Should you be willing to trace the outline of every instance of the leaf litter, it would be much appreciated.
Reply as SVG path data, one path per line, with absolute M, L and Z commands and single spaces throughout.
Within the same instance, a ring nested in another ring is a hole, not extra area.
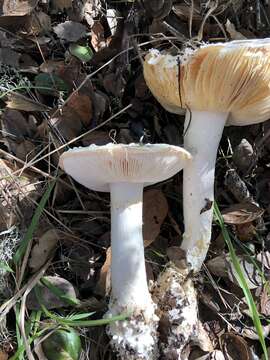
M 109 199 L 106 194 L 90 192 L 76 183 L 58 169 L 58 159 L 63 150 L 73 146 L 102 145 L 111 142 L 142 142 L 181 144 L 183 124 L 177 116 L 166 112 L 153 98 L 147 88 L 142 75 L 141 59 L 150 47 L 166 49 L 171 46 L 180 49 L 190 37 L 205 41 L 222 41 L 238 39 L 268 37 L 270 28 L 270 8 L 267 1 L 236 1 L 224 0 L 216 2 L 202 0 L 182 1 L 129 1 L 123 2 L 91 0 L 74 2 L 68 0 L 38 1 L 5 1 L 1 5 L 0 26 L 0 89 L 1 93 L 0 148 L 1 157 L 0 170 L 0 296 L 3 304 L 0 308 L 0 359 L 12 358 L 19 349 L 22 353 L 16 359 L 29 357 L 29 350 L 23 339 L 31 340 L 38 328 L 32 321 L 40 308 L 32 290 L 26 298 L 27 312 L 23 312 L 24 326 L 16 328 L 13 320 L 17 310 L 24 310 L 24 297 L 33 284 L 41 288 L 46 305 L 50 310 L 57 304 L 56 314 L 65 317 L 78 310 L 82 312 L 96 311 L 95 319 L 102 318 L 110 291 L 110 216 Z M 248 126 L 242 129 L 227 128 L 223 136 L 216 168 L 216 189 L 215 196 L 232 239 L 243 275 L 253 295 L 261 318 L 266 344 L 269 350 L 269 278 L 270 274 L 269 197 L 269 121 L 261 125 Z M 262 350 L 222 232 L 214 222 L 211 247 L 204 267 L 191 284 L 197 290 L 199 318 L 204 330 L 197 330 L 196 336 L 204 334 L 209 342 L 208 348 L 189 340 L 193 337 L 187 334 L 187 345 L 181 350 L 189 360 L 212 359 L 240 359 L 262 359 Z M 144 235 L 147 270 L 150 287 L 161 279 L 168 261 L 177 269 L 178 277 L 185 265 L 184 255 L 180 249 L 183 227 L 181 174 L 168 181 L 145 190 L 144 199 Z M 82 358 L 94 360 L 115 359 L 103 329 L 81 327 L 80 331 L 84 341 Z M 53 179 L 57 183 L 49 195 L 20 261 L 15 265 L 14 256 L 21 244 L 48 183 Z M 177 332 L 181 325 L 168 324 L 164 319 L 160 331 L 166 337 L 170 329 Z M 163 343 L 164 337 L 159 346 L 171 358 L 178 347 Z M 54 285 L 49 287 L 34 279 L 45 275 Z M 166 305 L 165 292 L 158 297 L 163 309 Z M 79 299 L 79 304 L 64 302 L 66 298 Z M 178 291 L 183 295 L 189 285 L 184 285 Z M 42 312 L 40 322 L 46 324 L 46 314 Z M 184 314 L 185 307 L 181 305 L 178 312 Z M 181 284 L 189 284 L 189 279 L 184 279 Z

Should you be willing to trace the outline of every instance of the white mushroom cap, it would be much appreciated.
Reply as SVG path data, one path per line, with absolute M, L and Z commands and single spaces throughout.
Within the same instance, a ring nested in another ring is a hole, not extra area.
M 181 56 L 173 56 L 167 53 L 152 49 L 146 57 L 144 64 L 144 76 L 147 84 L 153 94 L 165 109 L 174 113 L 181 113 L 181 108 L 187 108 L 198 111 L 220 112 L 229 113 L 227 124 L 242 126 L 261 122 L 270 118 L 270 38 L 265 39 L 244 40 L 206 45 L 202 46 L 196 50 L 188 50 Z
M 191 156 L 189 152 L 180 147 L 164 144 L 148 144 L 144 145 L 136 144 L 116 144 L 110 143 L 104 146 L 91 145 L 88 147 L 81 147 L 72 149 L 62 154 L 59 163 L 61 168 L 78 182 L 90 189 L 97 191 L 110 192 L 109 184 L 122 182 L 141 183 L 145 186 L 165 180 L 174 175 L 184 167 L 187 161 L 191 160 Z

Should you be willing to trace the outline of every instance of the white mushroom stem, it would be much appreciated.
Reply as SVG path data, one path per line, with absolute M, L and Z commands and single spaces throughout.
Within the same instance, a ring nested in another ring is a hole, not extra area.
M 153 360 L 157 358 L 157 332 L 158 318 L 155 314 L 155 305 L 152 301 L 148 288 L 144 255 L 144 246 L 142 232 L 142 209 L 143 183 L 139 184 L 133 183 L 115 183 L 110 185 L 111 197 L 111 237 L 112 259 L 111 271 L 112 285 L 112 293 L 107 316 L 114 315 L 121 313 L 129 313 L 130 317 L 128 321 L 115 322 L 111 323 L 108 329 L 108 334 L 112 337 L 111 342 L 118 352 L 121 359 L 137 360 L 141 359 L 146 360 Z
M 147 308 L 151 299 L 148 289 L 145 265 L 143 236 L 142 235 L 142 208 L 143 184 L 120 183 L 118 184 L 111 184 L 111 237 L 112 259 L 111 271 L 112 281 L 112 296 L 119 306 L 132 312 Z
M 198 111 L 192 111 L 191 117 L 189 111 L 186 112 L 184 145 L 186 150 L 190 151 L 193 156 L 193 160 L 184 168 L 183 183 L 184 215 L 185 231 L 181 247 L 186 251 L 188 264 L 195 271 L 199 271 L 206 257 L 211 237 L 212 220 L 213 216 L 214 186 L 215 165 L 218 146 L 220 141 L 225 124 L 229 114 L 225 113 Z

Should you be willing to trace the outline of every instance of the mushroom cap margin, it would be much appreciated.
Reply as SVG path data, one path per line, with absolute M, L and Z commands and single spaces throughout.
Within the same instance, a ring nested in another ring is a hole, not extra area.
M 75 179 L 79 183 L 90 189 L 97 191 L 106 192 L 110 191 L 110 183 L 128 182 L 131 183 L 142 183 L 146 186 L 163 181 L 171 177 L 181 170 L 192 157 L 189 152 L 180 147 L 166 144 L 147 144 L 143 145 L 137 144 L 115 144 L 111 143 L 103 146 L 90 145 L 89 147 L 81 147 L 72 149 L 63 153 L 60 157 L 59 165 L 64 171 Z
M 203 111 L 226 112 L 230 113 L 227 125 L 247 125 L 261 122 L 267 120 L 270 116 L 270 38 L 264 39 L 244 40 L 205 45 L 193 51 L 189 50 L 180 56 L 173 56 L 167 53 L 162 53 L 155 49 L 151 49 L 144 62 L 144 76 L 147 84 L 153 94 L 165 109 L 174 113 L 181 113 L 181 108 L 188 108 L 192 110 Z

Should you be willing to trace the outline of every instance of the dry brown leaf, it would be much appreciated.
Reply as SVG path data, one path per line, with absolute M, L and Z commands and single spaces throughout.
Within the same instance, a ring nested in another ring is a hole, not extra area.
M 41 11 L 37 12 L 33 12 L 29 18 L 27 23 L 26 26 L 28 34 L 35 35 L 37 35 L 51 31 L 51 18 L 45 13 Z
M 95 293 L 100 295 L 103 296 L 108 295 L 110 291 L 110 276 L 111 256 L 111 247 L 109 247 L 106 252 L 106 259 L 100 271 L 99 279 L 96 286 L 95 291 Z
M 70 106 L 65 106 L 62 111 L 60 115 L 60 113 L 58 110 L 55 116 L 50 119 L 50 123 L 56 130 L 59 134 L 61 136 L 68 141 L 76 137 L 81 133 L 82 129 L 82 123 L 76 111 L 69 107 Z
M 74 92 L 76 93 L 73 93 L 67 105 L 70 109 L 71 108 L 76 111 L 80 118 L 80 119 L 85 127 L 89 127 L 90 124 L 92 119 L 92 104 L 91 99 L 90 97 L 86 95 L 80 94 L 78 92 Z
M 39 102 L 37 102 L 23 95 L 15 93 L 10 93 L 12 94 L 8 95 L 8 99 L 6 102 L 7 107 L 11 109 L 22 110 L 22 111 L 31 112 L 35 111 L 36 112 L 42 112 L 47 111 L 51 108 Z
M 168 205 L 167 200 L 162 191 L 155 189 L 151 189 L 144 192 L 143 213 L 143 233 L 144 243 L 145 247 L 149 246 L 156 238 L 159 235 L 161 226 L 163 223 L 168 213 Z
M 8 355 L 4 352 L 0 350 L 0 360 L 8 360 Z
M 207 266 L 212 274 L 220 277 L 227 278 L 235 284 L 239 286 L 237 279 L 237 273 L 230 259 L 229 255 L 225 254 L 225 255 L 218 256 L 212 259 L 207 262 Z M 248 286 L 250 289 L 254 289 L 262 284 L 262 279 L 258 270 L 255 264 L 253 264 L 249 258 L 244 256 L 238 255 L 238 258 L 240 266 Z
M 2 4 L 3 15 L 8 16 L 22 16 L 32 13 L 30 12 L 34 9 L 38 2 L 38 0 L 4 0 L 3 5 Z
M 230 224 L 243 224 L 251 222 L 261 217 L 264 212 L 265 211 L 261 209 L 256 205 L 252 203 L 243 202 L 238 204 L 233 205 L 226 209 L 222 211 L 222 215 L 225 223 Z
M 92 27 L 91 32 L 91 44 L 96 52 L 98 52 L 98 51 L 106 46 L 106 42 L 104 34 L 104 28 L 101 22 L 99 21 L 95 21 Z
M 251 240 L 254 236 L 256 233 L 256 228 L 251 221 L 247 223 L 242 224 L 238 224 L 236 225 L 236 229 L 237 237 L 242 241 L 251 241 Z
M 28 122 L 25 118 L 19 111 L 11 109 L 6 109 L 3 114 L 2 113 L 1 119 L 3 134 L 4 136 L 9 137 L 14 140 L 21 140 L 25 137 L 32 137 L 34 134 L 36 130 L 34 124 Z
M 231 332 L 223 334 L 220 338 L 222 348 L 225 355 L 228 360 L 252 360 L 252 356 L 250 350 L 250 348 L 246 341 L 242 337 Z
M 48 59 L 50 60 L 47 60 L 40 65 L 40 71 L 46 73 L 57 73 L 60 69 L 64 67 L 65 65 L 64 61 L 54 60 Z
M 270 295 L 269 293 L 270 285 L 268 281 L 264 286 L 260 295 L 260 313 L 268 317 L 270 316 Z
M 52 253 L 55 248 L 56 248 L 58 240 L 60 239 L 60 233 L 55 229 L 51 229 L 47 231 L 38 239 L 38 242 L 34 245 L 32 249 L 31 254 L 29 261 L 29 268 L 30 266 L 32 272 L 36 272 L 45 263 Z
M 24 140 L 20 142 L 19 143 L 12 140 L 10 141 L 9 142 L 9 148 L 15 155 L 19 159 L 27 162 L 34 158 L 34 157 L 36 154 L 36 148 L 34 144 L 29 140 Z
M 206 263 L 207 267 L 211 273 L 217 276 L 222 277 L 227 277 L 227 263 L 226 256 L 224 255 L 219 255 L 221 256 L 217 256 L 211 259 Z

